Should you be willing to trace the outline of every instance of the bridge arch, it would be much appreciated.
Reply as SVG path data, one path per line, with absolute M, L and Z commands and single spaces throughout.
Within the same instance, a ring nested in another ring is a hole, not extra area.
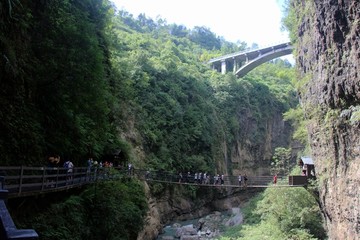
M 270 52 L 259 56 L 251 61 L 250 61 L 238 69 L 235 73 L 236 76 L 238 77 L 242 77 L 246 75 L 249 72 L 258 66 L 273 59 L 275 59 L 279 57 L 287 55 L 292 54 L 292 46 L 289 46 L 285 48 L 280 50 Z
M 231 69 L 237 77 L 242 77 L 255 68 L 260 65 L 266 62 L 279 57 L 287 55 L 292 54 L 293 47 L 290 42 L 288 42 L 259 49 L 233 53 L 222 56 L 209 60 L 208 64 L 209 63 L 213 69 L 224 74 Z

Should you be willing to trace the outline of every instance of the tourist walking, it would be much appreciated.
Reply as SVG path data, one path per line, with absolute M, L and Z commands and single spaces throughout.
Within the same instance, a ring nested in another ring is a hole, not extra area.
M 60 156 L 58 155 L 52 155 L 47 158 L 48 163 L 47 168 L 48 168 L 47 173 L 49 175 L 50 175 L 47 180 L 48 186 L 53 187 L 55 187 L 55 181 L 56 177 L 52 177 L 51 175 L 56 175 L 57 171 L 58 164 L 60 163 Z
M 275 174 L 273 178 L 273 184 L 276 185 L 277 181 L 277 174 Z
M 73 171 L 74 165 L 70 160 L 68 160 L 64 163 L 63 167 L 67 169 L 66 171 L 67 175 L 66 181 L 67 180 L 72 180 Z
M 247 174 L 245 174 L 243 178 L 244 180 L 244 187 L 247 188 L 247 180 L 248 182 Z
M 215 174 L 214 177 L 214 185 L 217 185 L 218 183 L 218 175 Z
M 181 172 L 179 174 L 179 183 L 182 183 L 183 181 L 183 176 Z
M 128 175 L 132 175 L 133 171 L 133 167 L 132 163 L 129 163 L 128 166 Z

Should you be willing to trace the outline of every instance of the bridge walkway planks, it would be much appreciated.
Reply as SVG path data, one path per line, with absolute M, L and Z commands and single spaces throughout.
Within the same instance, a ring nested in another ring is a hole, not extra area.
M 187 183 L 179 181 L 178 175 L 170 172 L 158 171 L 150 171 L 139 169 L 130 172 L 126 169 L 120 168 L 98 168 L 89 170 L 87 167 L 76 167 L 71 174 L 67 173 L 67 169 L 63 168 L 31 167 L 20 166 L 10 167 L 0 167 L 0 171 L 4 174 L 4 179 L 3 188 L 9 191 L 8 196 L 10 198 L 22 197 L 61 191 L 65 191 L 74 188 L 82 187 L 89 184 L 93 184 L 100 181 L 114 180 L 129 176 L 136 177 L 144 181 L 174 184 L 179 184 L 206 187 L 219 187 L 244 188 L 244 186 L 239 186 L 238 181 L 238 176 L 224 176 L 224 181 L 223 185 L 218 184 L 214 184 L 212 177 L 207 184 L 195 182 L 194 175 L 189 178 Z M 286 184 L 286 178 L 279 176 L 277 185 L 272 184 L 272 176 L 248 176 L 247 188 L 289 187 L 301 187 L 305 185 L 305 181 L 299 184 Z

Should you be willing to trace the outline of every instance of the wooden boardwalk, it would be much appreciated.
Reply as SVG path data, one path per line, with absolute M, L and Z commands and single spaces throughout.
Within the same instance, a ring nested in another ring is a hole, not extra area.
M 152 183 L 175 184 L 189 186 L 204 187 L 221 189 L 240 188 L 245 190 L 249 188 L 261 188 L 300 187 L 304 186 L 304 177 L 298 176 L 289 176 L 289 184 L 286 184 L 286 179 L 278 175 L 278 184 L 272 184 L 272 176 L 247 176 L 247 184 L 240 186 L 238 180 L 238 176 L 224 176 L 220 185 L 214 176 L 200 182 L 191 174 L 184 179 L 180 178 L 177 174 L 161 171 L 135 170 L 129 171 L 119 168 L 101 168 L 89 169 L 85 167 L 77 167 L 70 173 L 64 168 L 31 167 L 19 166 L 0 166 L 0 239 L 17 239 L 38 240 L 38 234 L 32 229 L 17 229 L 6 207 L 5 200 L 9 198 L 32 196 L 54 192 L 63 191 L 84 186 L 90 184 L 95 184 L 100 181 L 114 180 L 124 178 L 135 178 Z M 293 183 L 302 183 L 295 185 Z M 300 179 L 301 181 L 295 180 Z
M 238 185 L 238 176 L 224 176 L 223 184 L 214 184 L 214 181 L 211 177 L 206 184 L 204 183 L 201 184 L 196 182 L 193 175 L 184 182 L 179 182 L 179 178 L 177 174 L 161 171 L 150 171 L 138 169 L 129 173 L 126 169 L 116 168 L 103 168 L 89 169 L 85 167 L 78 167 L 74 168 L 72 173 L 67 173 L 67 169 L 63 168 L 31 167 L 19 166 L 0 166 L 0 181 L 2 189 L 7 189 L 9 198 L 30 196 L 60 191 L 65 191 L 72 188 L 76 188 L 101 181 L 114 180 L 126 177 L 135 177 L 150 183 L 154 182 L 170 184 L 188 185 L 200 187 L 227 188 L 260 188 L 293 187 L 301 187 L 305 184 L 290 185 L 288 180 L 284 177 L 278 176 L 278 184 L 272 184 L 272 176 L 248 176 L 247 187 Z

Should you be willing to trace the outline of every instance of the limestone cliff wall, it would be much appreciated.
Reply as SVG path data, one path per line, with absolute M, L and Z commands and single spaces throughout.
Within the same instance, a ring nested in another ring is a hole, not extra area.
M 138 240 L 153 240 L 160 234 L 163 227 L 173 221 L 180 221 L 198 218 L 211 213 L 214 211 L 224 211 L 232 208 L 241 206 L 252 197 L 259 192 L 259 189 L 248 189 L 245 195 L 242 189 L 241 191 L 233 188 L 226 189 L 226 188 L 217 189 L 206 187 L 195 188 L 197 187 L 170 185 L 166 186 L 160 195 L 154 196 L 151 192 L 151 187 L 145 181 L 145 190 L 147 197 L 149 210 L 145 219 L 145 225 L 143 230 L 138 235 Z M 192 188 L 195 192 L 188 190 Z M 190 193 L 196 193 L 195 196 Z
M 270 117 L 259 126 L 259 123 L 255 122 L 253 118 L 248 118 L 242 115 L 240 120 L 242 131 L 246 132 L 245 136 L 240 136 L 233 142 L 227 146 L 228 151 L 224 150 L 224 152 L 228 152 L 230 156 L 225 156 L 225 159 L 230 159 L 232 165 L 231 167 L 233 175 L 243 174 L 252 175 L 270 175 L 270 164 L 275 148 L 279 147 L 283 147 L 287 148 L 290 147 L 292 130 L 291 125 L 283 120 L 282 112 L 273 112 L 271 117 Z M 252 141 L 254 135 L 261 131 L 257 128 L 262 128 L 264 133 L 265 134 L 261 134 L 261 141 Z
M 301 75 L 301 87 L 300 91 L 301 101 L 306 113 L 311 147 L 320 183 L 320 198 L 330 239 L 360 239 L 360 129 L 360 4 L 359 0 L 331 0 L 315 1 L 295 0 L 294 2 L 299 22 L 296 44 L 296 56 L 297 66 Z

